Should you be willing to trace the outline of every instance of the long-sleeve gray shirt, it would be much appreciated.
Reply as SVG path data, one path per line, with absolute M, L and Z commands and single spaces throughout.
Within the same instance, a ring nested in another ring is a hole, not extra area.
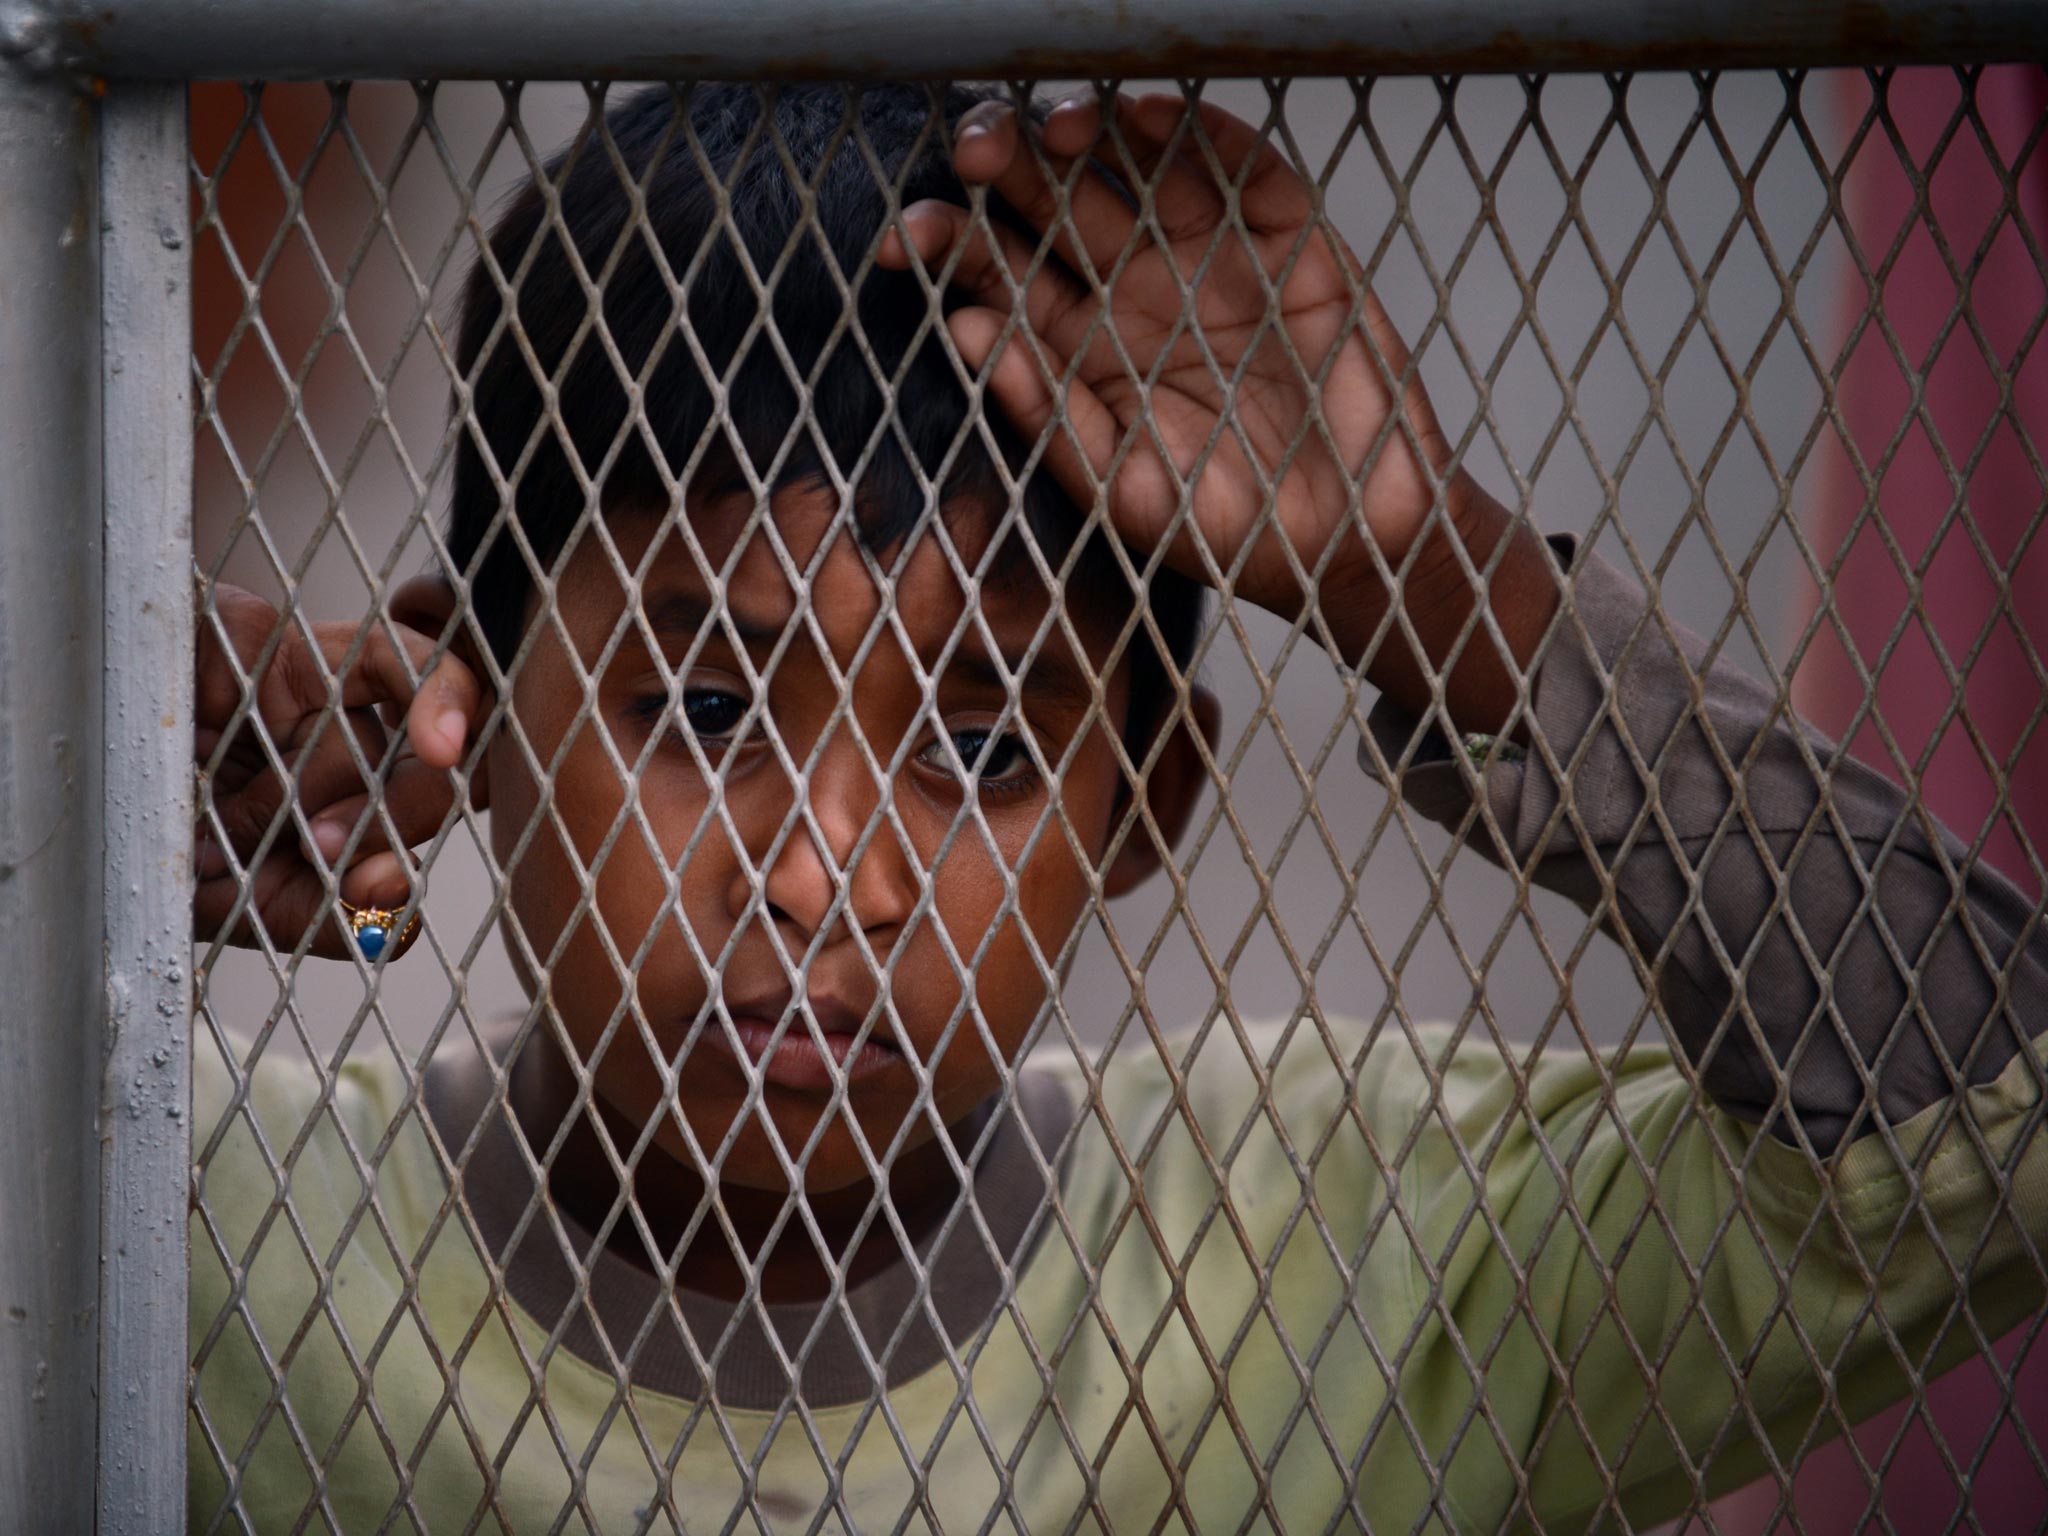
M 1383 699 L 1371 714 L 1360 761 L 1376 779 L 1395 771 L 1405 801 L 1433 821 L 1459 829 L 1485 857 L 1571 899 L 1623 935 L 1654 984 L 1664 1020 L 1714 1096 L 1733 1112 L 1795 1141 L 1794 1120 L 1822 1154 L 1878 1127 L 1873 1111 L 1895 1124 L 1964 1085 L 1988 1083 L 2048 1021 L 2048 921 L 2015 887 L 1936 822 L 1921 802 L 1790 715 L 1775 693 L 1727 663 L 1708 666 L 1700 637 L 1658 619 L 1635 583 L 1567 538 L 1554 538 L 1571 597 L 1535 670 L 1527 753 L 1491 752 L 1478 768 L 1434 726 L 1417 737 L 1416 720 Z

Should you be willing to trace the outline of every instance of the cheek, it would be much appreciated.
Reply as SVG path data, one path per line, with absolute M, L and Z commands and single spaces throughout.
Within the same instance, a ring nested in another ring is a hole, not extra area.
M 573 923 L 578 931 L 588 927 L 592 910 L 603 916 L 613 939 L 630 956 L 638 940 L 628 934 L 633 903 L 625 898 L 634 887 L 634 853 L 645 854 L 630 817 L 620 824 L 617 837 L 610 837 L 626 799 L 618 775 L 586 730 L 572 741 L 545 790 L 529 782 L 522 785 L 525 816 L 499 832 L 499 842 L 529 838 L 512 873 L 516 903 L 534 948 L 544 957 Z M 576 910 L 587 881 L 593 884 L 593 906 L 582 914 Z
M 1090 740 L 1073 760 L 1060 785 L 1056 806 L 1034 795 L 1026 806 L 1005 807 L 998 799 L 990 801 L 980 825 L 971 820 L 959 830 L 935 881 L 934 906 L 965 955 L 999 921 L 1010 930 L 1021 920 L 1042 943 L 1050 963 L 1088 901 L 1089 881 L 1082 854 L 1099 859 L 1119 799 L 1115 789 L 1120 780 L 1112 754 L 1097 740 Z M 930 828 L 917 836 L 928 859 L 952 828 L 949 814 L 932 816 Z M 1015 904 L 1005 908 L 1006 884 L 1015 881 Z
M 581 891 L 581 883 L 548 813 L 548 803 L 529 771 L 522 754 L 509 750 L 498 753 L 492 764 L 491 842 L 494 856 L 503 874 L 508 899 L 504 919 L 508 949 L 524 974 L 528 952 L 544 967 L 568 922 Z
M 1017 872 L 1018 908 L 1051 965 L 1086 909 L 1090 893 L 1090 861 L 1100 861 L 1120 799 L 1116 790 L 1121 780 L 1112 755 L 1096 733 L 1075 756 L 1060 784 L 1058 804 L 1041 812 L 1035 845 L 1024 851 L 1034 829 L 1027 823 L 1004 853 Z M 1134 828 L 1131 836 L 1145 836 L 1143 828 Z
M 513 908 L 532 949 L 544 963 L 552 952 L 555 1001 L 579 1044 L 588 1047 L 608 1023 L 624 993 L 623 973 L 632 976 L 637 997 L 657 1040 L 676 1045 L 707 992 L 703 970 L 684 928 L 709 962 L 721 952 L 730 927 L 723 896 L 735 870 L 728 835 L 716 818 L 699 833 L 708 800 L 697 777 L 650 760 L 632 797 L 603 747 L 586 731 L 572 746 L 554 777 L 550 808 L 522 774 L 515 823 L 492 829 L 501 860 L 510 857 L 537 804 L 541 816 L 512 874 Z M 669 869 L 683 870 L 675 902 L 669 902 Z M 577 911 L 587 880 L 591 889 L 590 906 Z M 636 751 L 620 742 L 620 753 L 630 765 Z
M 1087 907 L 1089 884 L 1064 832 L 1047 820 L 1027 858 L 1025 854 L 1038 814 L 992 815 L 988 820 L 1000 863 L 978 829 L 963 829 L 934 878 L 933 921 L 920 925 L 896 967 L 892 988 L 907 1021 L 922 1020 L 918 1043 L 929 1051 L 960 1003 L 964 972 L 975 1007 L 1003 1056 L 1013 1059 L 1056 982 L 1057 959 Z M 971 1015 L 962 1017 L 940 1068 L 970 1099 L 994 1084 L 993 1068 Z M 1016 899 L 1006 906 L 1006 875 L 1014 872 Z M 1075 834 L 1085 839 L 1093 829 L 1077 824 Z
M 739 878 L 737 857 L 727 825 L 714 811 L 699 774 L 659 756 L 649 759 L 630 797 L 600 753 L 600 792 L 580 801 L 571 821 L 585 864 L 596 864 L 594 910 L 621 962 L 635 976 L 637 991 L 658 1038 L 675 1046 L 709 990 L 705 967 L 716 965 L 734 926 L 727 899 Z

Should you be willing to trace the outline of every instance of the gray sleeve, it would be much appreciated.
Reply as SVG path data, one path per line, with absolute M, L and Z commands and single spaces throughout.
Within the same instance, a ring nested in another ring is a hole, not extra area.
M 1397 775 L 1403 799 L 1427 818 L 1464 833 L 1483 856 L 1594 911 L 1612 885 L 1604 922 L 1625 931 L 1643 965 L 1654 971 L 1662 1017 L 1718 1102 L 1791 1142 L 1795 1120 L 1821 1153 L 1877 1128 L 1872 1107 L 1893 1125 L 1965 1086 L 1991 1081 L 2048 1019 L 2048 921 L 2008 880 L 1968 853 L 1914 798 L 1789 715 L 1773 692 L 1726 664 L 1705 666 L 1699 638 L 1650 614 L 1643 592 L 1609 565 L 1554 538 L 1571 596 L 1534 676 L 1531 746 L 1519 762 L 1486 752 L 1481 767 L 1383 698 L 1371 713 L 1360 762 L 1381 781 Z

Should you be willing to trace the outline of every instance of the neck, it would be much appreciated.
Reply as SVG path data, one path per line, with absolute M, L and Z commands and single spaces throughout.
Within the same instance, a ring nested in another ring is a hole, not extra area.
M 691 1291 L 733 1301 L 744 1295 L 750 1271 L 758 1274 L 762 1302 L 815 1302 L 829 1296 L 836 1276 L 847 1287 L 902 1258 L 902 1247 L 879 1202 L 885 1198 L 912 1243 L 938 1225 L 959 1198 L 960 1184 L 943 1142 L 934 1138 L 897 1156 L 890 1165 L 884 1196 L 869 1178 L 832 1191 L 809 1191 L 796 1201 L 787 1191 L 708 1183 L 697 1170 L 650 1143 L 632 1170 L 632 1198 L 640 1219 L 623 1210 L 611 1228 L 606 1247 L 644 1270 L 657 1271 L 672 1254 L 679 1285 Z M 589 1231 L 601 1230 L 620 1197 L 621 1179 L 593 1120 L 593 1111 L 616 1150 L 634 1146 L 642 1130 L 604 1104 L 578 1105 L 572 1086 L 576 1079 L 550 1030 L 536 1030 L 511 1071 L 507 1100 L 529 1143 L 538 1153 L 563 1136 L 547 1182 L 552 1200 Z M 991 1101 L 948 1131 L 963 1158 L 991 1112 Z

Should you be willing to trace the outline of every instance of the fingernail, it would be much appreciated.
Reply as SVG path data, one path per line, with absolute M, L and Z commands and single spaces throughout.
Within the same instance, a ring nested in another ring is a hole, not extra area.
M 313 843 L 323 856 L 331 861 L 340 855 L 347 841 L 347 830 L 342 824 L 332 821 L 316 821 L 311 825 L 310 833 Z
M 468 720 L 466 713 L 459 708 L 451 707 L 440 714 L 436 720 L 436 729 L 459 748 L 466 739 Z
M 956 130 L 956 140 L 963 140 L 983 135 L 991 131 L 999 120 L 1011 110 L 1008 103 L 989 103 L 974 108 L 961 119 Z

